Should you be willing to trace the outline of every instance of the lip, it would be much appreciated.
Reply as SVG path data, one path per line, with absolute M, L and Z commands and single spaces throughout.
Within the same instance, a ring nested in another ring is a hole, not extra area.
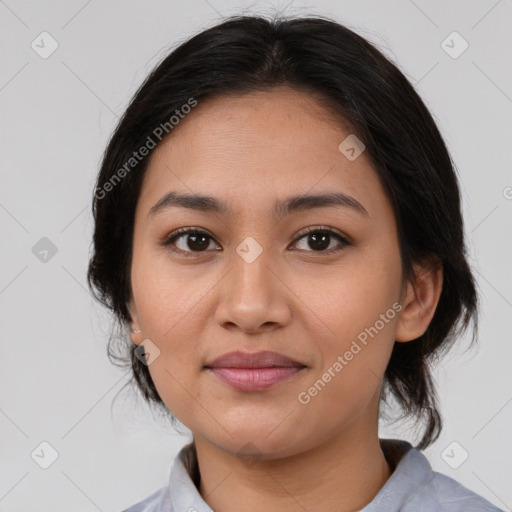
M 242 351 L 233 351 L 225 354 L 205 364 L 206 368 L 215 368 L 219 367 L 226 368 L 260 368 L 283 367 L 303 367 L 305 365 L 279 353 L 271 351 L 261 351 L 253 353 Z
M 223 355 L 208 363 L 203 367 L 237 390 L 246 391 L 260 391 L 271 387 L 294 376 L 307 367 L 303 364 L 279 353 L 268 351 L 253 353 L 235 351 Z

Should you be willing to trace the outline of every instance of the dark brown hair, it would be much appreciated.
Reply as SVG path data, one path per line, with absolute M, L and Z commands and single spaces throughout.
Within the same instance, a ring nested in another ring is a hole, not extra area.
M 321 97 L 326 107 L 355 128 L 391 201 L 397 222 L 404 277 L 414 280 L 413 263 L 429 259 L 443 266 L 443 288 L 435 314 L 426 332 L 415 341 L 395 344 L 384 377 L 381 396 L 385 403 L 392 396 L 402 408 L 403 416 L 413 416 L 426 427 L 417 449 L 425 448 L 436 440 L 442 427 L 430 365 L 450 347 L 472 320 L 477 331 L 477 296 L 473 276 L 467 262 L 459 190 L 455 168 L 441 135 L 428 109 L 403 73 L 372 44 L 340 23 L 321 17 L 267 19 L 255 16 L 242 16 L 229 19 L 196 35 L 176 48 L 152 71 L 135 94 L 113 134 L 104 154 L 93 200 L 95 226 L 92 255 L 89 263 L 88 282 L 96 298 L 112 311 L 119 326 L 126 329 L 131 320 L 127 305 L 131 295 L 130 272 L 135 209 L 151 150 L 147 156 L 126 166 L 137 150 L 155 138 L 156 126 L 169 126 L 169 119 L 192 98 L 199 103 L 206 98 L 230 94 L 239 94 L 284 85 Z M 148 402 L 164 406 L 145 365 L 134 354 L 135 348 L 126 331 L 122 343 L 132 368 L 134 381 Z

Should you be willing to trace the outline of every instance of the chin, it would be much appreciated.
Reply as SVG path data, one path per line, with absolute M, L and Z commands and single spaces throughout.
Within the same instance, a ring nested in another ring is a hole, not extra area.
M 222 439 L 207 437 L 208 440 L 227 452 L 238 455 L 242 458 L 247 457 L 251 459 L 260 459 L 269 460 L 291 455 L 300 451 L 300 440 L 296 440 L 292 439 L 291 434 L 288 430 L 284 429 L 280 432 L 274 431 L 269 436 L 270 429 L 257 430 L 253 427 L 240 425 L 240 428 L 230 428 L 229 431 L 232 435 L 224 433 Z

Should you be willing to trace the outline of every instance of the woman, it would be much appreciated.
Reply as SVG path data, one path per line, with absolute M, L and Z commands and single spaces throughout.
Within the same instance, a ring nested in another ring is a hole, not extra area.
M 126 330 L 134 379 L 146 399 L 164 409 L 190 429 L 194 438 L 174 459 L 169 484 L 128 511 L 356 511 L 497 511 L 495 506 L 447 476 L 433 472 L 421 450 L 437 440 L 442 426 L 429 366 L 433 358 L 450 347 L 473 319 L 476 328 L 477 299 L 473 276 L 466 260 L 458 183 L 449 153 L 427 108 L 402 73 L 371 44 L 337 22 L 320 18 L 266 20 L 258 17 L 236 17 L 200 33 L 174 50 L 150 75 L 136 93 L 106 149 L 94 196 L 94 250 L 88 272 L 89 284 Z M 378 438 L 380 403 L 393 397 L 404 411 L 425 425 L 417 447 L 404 440 Z

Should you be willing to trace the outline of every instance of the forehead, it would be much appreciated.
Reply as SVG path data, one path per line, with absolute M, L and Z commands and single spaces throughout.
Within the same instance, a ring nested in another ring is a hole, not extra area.
M 387 198 L 369 158 L 364 151 L 356 159 L 350 159 L 339 148 L 340 144 L 350 144 L 353 136 L 347 123 L 343 123 L 315 98 L 287 87 L 235 96 L 221 96 L 200 102 L 153 152 L 145 175 L 138 207 L 147 214 L 152 206 L 168 191 L 177 190 L 188 193 L 200 193 L 224 199 L 233 206 L 232 211 L 246 207 L 254 210 L 254 204 L 274 206 L 276 199 L 302 194 L 327 191 L 342 192 L 355 198 L 371 213 L 371 208 L 386 207 Z

